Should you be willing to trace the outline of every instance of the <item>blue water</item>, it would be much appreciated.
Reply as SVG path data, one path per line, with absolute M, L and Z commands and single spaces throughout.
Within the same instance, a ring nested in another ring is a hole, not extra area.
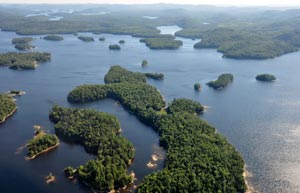
M 173 98 L 185 97 L 196 100 L 207 106 L 207 110 L 201 117 L 217 128 L 242 154 L 247 164 L 247 169 L 253 177 L 248 177 L 249 183 L 257 191 L 267 193 L 295 193 L 300 192 L 300 92 L 299 88 L 300 76 L 300 57 L 299 52 L 288 54 L 278 58 L 258 61 L 254 60 L 236 60 L 222 58 L 222 54 L 213 49 L 194 50 L 193 45 L 196 41 L 178 38 L 185 42 L 179 50 L 150 50 L 136 37 L 104 34 L 104 35 L 85 34 L 97 38 L 104 36 L 107 40 L 103 42 L 97 41 L 89 43 L 80 41 L 74 35 L 64 35 L 65 40 L 60 42 L 47 41 L 37 38 L 33 43 L 36 47 L 35 51 L 46 51 L 52 53 L 52 61 L 41 65 L 34 71 L 14 71 L 4 67 L 0 69 L 0 93 L 12 89 L 24 90 L 27 94 L 17 99 L 18 109 L 17 113 L 4 124 L 0 126 L 0 176 L 1 192 L 89 192 L 86 188 L 71 183 L 63 176 L 63 168 L 69 165 L 76 166 L 84 163 L 94 156 L 87 154 L 81 146 L 62 143 L 58 149 L 31 161 L 23 160 L 27 150 L 15 155 L 17 148 L 25 144 L 33 135 L 33 125 L 37 124 L 45 127 L 53 134 L 54 129 L 48 118 L 48 113 L 52 105 L 75 106 L 68 104 L 66 99 L 67 93 L 77 85 L 95 83 L 104 84 L 103 79 L 110 66 L 118 64 L 130 70 L 145 72 L 159 72 L 165 74 L 165 80 L 161 81 L 148 80 L 148 82 L 158 88 L 169 103 Z M 146 166 L 156 148 L 158 137 L 156 133 L 129 114 L 112 100 L 105 100 L 77 107 L 89 107 L 114 114 L 120 119 L 124 136 L 134 143 L 136 150 L 136 158 L 133 166 L 129 169 L 135 172 L 139 180 L 154 170 Z M 216 91 L 206 86 L 206 82 L 216 79 L 218 75 L 225 72 L 234 74 L 234 82 L 224 90 Z M 0 52 L 15 51 L 11 43 L 11 38 L 19 36 L 9 32 L 0 32 Z M 266 72 L 273 74 L 279 79 L 273 83 L 262 83 L 255 80 L 255 75 Z M 121 51 L 110 51 L 107 46 L 122 39 L 127 42 L 122 46 Z M 47 186 L 43 178 L 51 171 L 57 178 L 57 182 Z M 195 82 L 200 82 L 203 89 L 199 92 L 195 92 L 193 86 Z M 162 29 L 164 33 L 174 33 L 177 29 L 170 27 Z M 144 59 L 148 60 L 148 68 L 142 68 L 140 62 Z M 161 162 L 156 170 L 163 167 Z

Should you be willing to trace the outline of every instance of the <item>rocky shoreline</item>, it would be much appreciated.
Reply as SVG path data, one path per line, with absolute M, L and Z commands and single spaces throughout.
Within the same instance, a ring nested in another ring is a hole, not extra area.
M 247 189 L 245 193 L 260 193 L 254 189 L 249 183 L 249 179 L 248 178 L 252 177 L 251 173 L 246 169 L 246 165 L 245 164 L 244 169 L 243 175 L 244 179 Z
M 58 147 L 60 143 L 59 142 L 53 146 L 50 147 L 35 155 L 30 157 L 28 156 L 24 159 L 28 160 L 31 160 L 42 154 L 46 153 Z
M 17 109 L 17 106 L 14 110 L 13 108 L 13 111 L 12 111 L 7 115 L 0 121 L 0 124 L 4 123 L 7 119 L 15 113 Z

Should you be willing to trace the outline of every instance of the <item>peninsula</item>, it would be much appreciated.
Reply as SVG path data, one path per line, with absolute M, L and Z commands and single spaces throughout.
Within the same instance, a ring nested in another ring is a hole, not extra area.
M 9 96 L 5 94 L 0 94 L 0 124 L 5 122 L 6 121 L 8 117 L 12 116 L 17 109 L 17 107 L 12 97 Z
M 84 103 L 109 98 L 117 100 L 130 112 L 138 117 L 141 121 L 150 126 L 159 133 L 160 139 L 160 144 L 168 151 L 163 170 L 150 174 L 142 181 L 137 190 L 139 193 L 156 192 L 167 192 L 171 190 L 176 190 L 176 192 L 226 192 L 237 193 L 246 191 L 246 185 L 243 177 L 244 167 L 244 162 L 241 156 L 232 145 L 211 126 L 194 114 L 202 112 L 203 108 L 200 103 L 185 99 L 175 99 L 165 111 L 166 104 L 158 90 L 141 80 L 131 77 L 127 77 L 131 74 L 135 76 L 134 71 L 129 74 L 126 69 L 119 68 L 117 75 L 114 70 L 111 70 L 105 75 L 112 78 L 104 85 L 83 85 L 77 87 L 68 94 L 68 101 L 72 103 Z M 119 80 L 121 74 L 126 74 L 126 79 Z M 193 180 L 188 179 L 193 176 Z M 220 176 L 216 177 L 217 172 Z

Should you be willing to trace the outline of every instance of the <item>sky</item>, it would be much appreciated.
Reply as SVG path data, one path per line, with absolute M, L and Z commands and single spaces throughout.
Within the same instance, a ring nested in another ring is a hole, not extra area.
M 300 4 L 300 0 L 283 0 L 285 1 L 279 0 L 0 0 L 0 3 L 51 3 L 55 4 L 68 3 L 97 3 L 101 4 L 105 3 L 114 4 L 141 4 L 162 3 L 183 4 L 195 4 L 216 5 L 223 5 L 228 6 L 232 5 L 239 6 L 249 6 L 249 5 L 253 6 L 257 5 L 278 6 L 291 6 L 295 5 L 299 6 Z

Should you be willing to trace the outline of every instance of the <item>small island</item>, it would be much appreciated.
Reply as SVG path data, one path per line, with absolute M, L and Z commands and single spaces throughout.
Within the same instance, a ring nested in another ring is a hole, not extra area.
M 33 41 L 33 38 L 31 37 L 24 37 L 20 38 L 13 38 L 12 40 L 12 44 L 27 44 Z
M 121 40 L 120 39 L 119 44 L 125 44 L 125 40 Z
M 208 82 L 209 83 L 205 83 L 210 87 L 211 87 L 215 89 L 222 89 L 226 87 L 230 83 L 233 81 L 233 75 L 228 73 L 226 74 L 221 74 L 218 78 L 217 80 Z
M 195 83 L 194 86 L 194 90 L 196 91 L 200 91 L 201 90 L 201 86 L 200 83 Z
M 52 34 L 50 35 L 48 35 L 43 38 L 44 40 L 55 41 L 61 41 L 65 39 L 61 36 Z
M 109 49 L 112 50 L 121 50 L 121 47 L 117 44 L 111 44 L 113 45 L 109 45 Z
M 5 94 L 0 94 L 0 124 L 5 122 L 6 121 L 8 117 L 12 116 L 17 109 L 17 107 L 12 97 Z
M 94 42 L 94 38 L 93 37 L 85 36 L 79 36 L 78 39 L 85 42 Z
M 148 61 L 144 59 L 142 62 L 142 64 L 141 64 L 143 68 L 148 66 Z
M 160 73 L 144 73 L 147 78 L 150 78 L 156 80 L 163 80 L 164 78 L 164 74 Z
M 151 49 L 177 49 L 184 44 L 183 43 L 181 40 L 176 40 L 173 38 L 145 38 L 140 40 L 140 42 L 147 44 L 145 45 Z
M 23 38 L 13 38 L 12 40 L 12 44 L 16 45 L 14 47 L 18 50 L 23 51 L 30 50 L 36 47 L 30 44 L 33 40 L 33 38 L 31 37 L 25 37 Z
M 42 63 L 47 62 L 51 60 L 51 54 L 46 52 L 42 53 L 38 52 L 20 53 L 14 52 L 7 52 L 9 53 L 1 54 L 0 55 L 0 66 L 7 66 L 11 69 L 19 70 L 28 69 L 32 70 L 36 68 L 38 65 L 38 63 Z
M 105 41 L 105 37 L 101 37 L 100 36 L 99 41 Z
M 25 91 L 17 90 L 10 90 L 7 94 L 10 96 L 14 97 L 15 96 L 21 96 L 27 93 Z
M 276 77 L 274 75 L 268 74 L 260 74 L 256 76 L 256 80 L 266 82 L 272 82 L 276 80 Z
M 23 44 L 16 44 L 14 47 L 18 50 L 23 51 L 30 50 L 36 47 L 34 46 L 29 44 L 23 43 L 25 44 L 21 43 Z
M 59 146 L 59 140 L 55 135 L 47 134 L 42 130 L 40 126 L 35 126 L 35 134 L 34 138 L 29 141 L 27 145 L 28 151 L 26 159 L 30 160 L 33 159 L 42 154 L 50 151 L 54 149 Z
M 18 61 L 16 62 L 8 68 L 15 70 L 33 70 L 37 67 L 37 63 L 36 62 L 26 61 Z
M 203 106 L 198 102 L 188 99 L 182 98 L 178 98 L 180 99 L 174 99 L 167 109 L 167 112 L 170 113 L 185 113 L 183 112 L 194 114 L 199 114 L 203 112 L 204 110 L 204 106 Z
M 54 183 L 56 180 L 56 178 L 52 173 L 51 171 L 45 178 L 47 184 Z

